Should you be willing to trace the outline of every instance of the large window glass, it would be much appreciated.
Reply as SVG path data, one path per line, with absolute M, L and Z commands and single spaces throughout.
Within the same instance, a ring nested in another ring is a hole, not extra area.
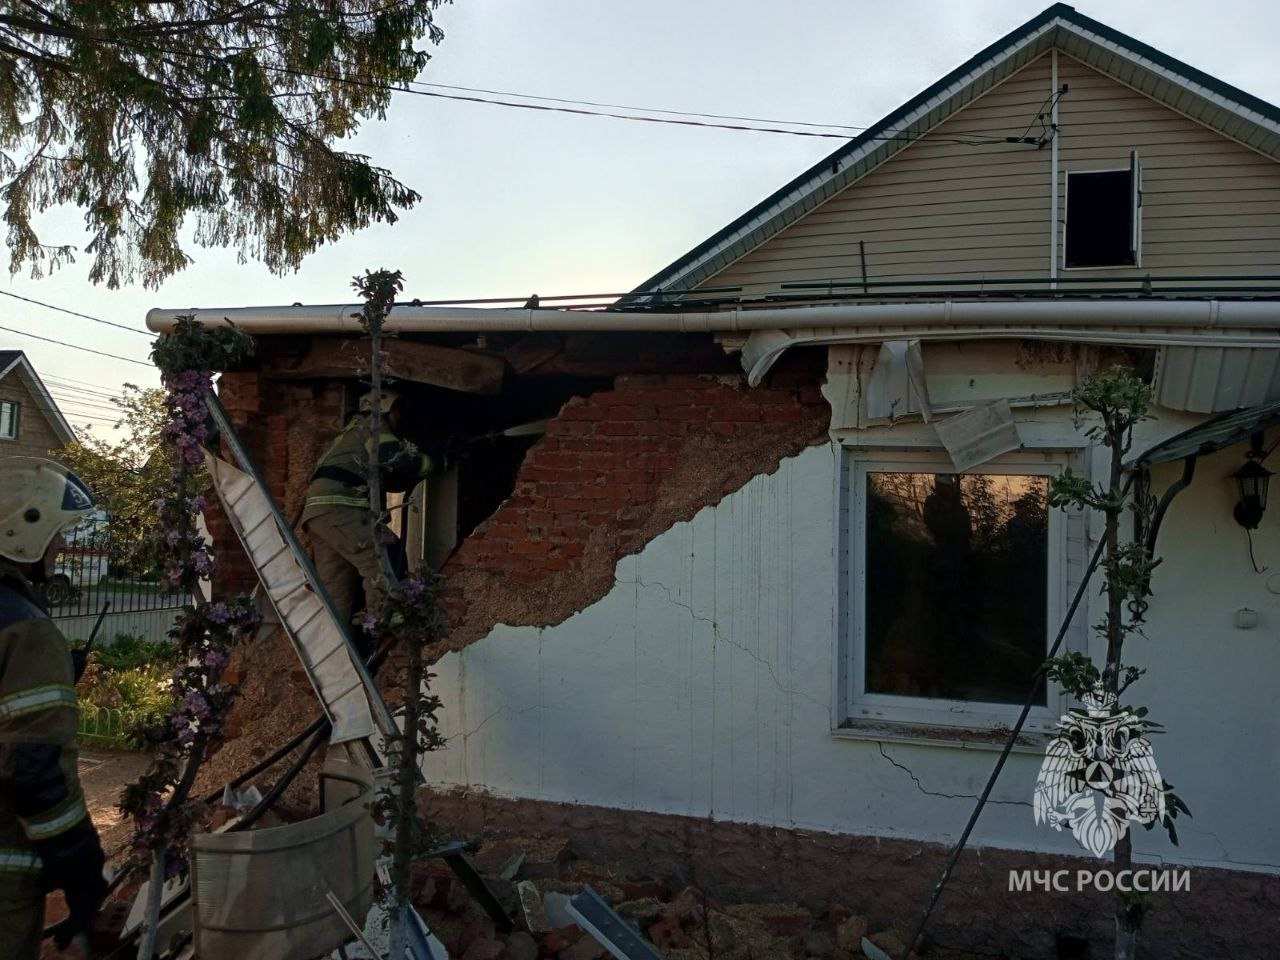
M 1046 652 L 1049 530 L 1048 477 L 1035 475 L 868 471 L 866 478 L 865 515 L 865 692 L 913 697 L 1001 704 L 1021 704 Z M 1043 681 L 1038 692 L 1038 703 L 1046 704 Z

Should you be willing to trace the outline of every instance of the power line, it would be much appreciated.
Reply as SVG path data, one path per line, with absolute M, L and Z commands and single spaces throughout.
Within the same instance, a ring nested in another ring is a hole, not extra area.
M 46 337 L 6 326 L 0 326 L 0 330 L 49 343 L 58 345 L 105 357 L 132 363 L 143 366 L 152 367 L 151 363 L 133 358 L 105 352 L 82 346 L 64 341 Z
M 55 391 L 63 391 L 67 393 L 86 396 L 95 399 L 115 400 L 121 396 L 104 391 L 95 390 L 84 387 L 79 387 L 61 382 L 49 377 L 43 377 L 45 384 Z
M 105 411 L 123 417 L 126 411 L 113 405 L 104 404 L 51 392 L 51 396 L 61 404 L 71 404 L 93 410 Z
M 504 90 L 499 90 L 423 81 L 410 81 L 409 85 L 466 92 L 567 104 L 627 110 L 635 112 L 665 114 L 719 120 L 731 120 L 765 124 L 859 131 L 871 129 L 865 125 L 811 122 L 698 112 L 694 111 L 647 107 L 569 98 L 536 95 Z
M 537 97 L 517 93 L 491 92 L 494 96 L 544 100 L 563 105 L 521 102 L 507 99 L 493 99 L 472 94 L 442 92 L 438 89 L 424 90 L 411 85 L 441 87 L 460 90 L 473 89 L 411 80 L 400 85 L 305 71 L 261 62 L 261 69 L 308 79 L 448 100 L 479 103 L 513 108 L 661 124 L 817 138 L 850 140 L 849 133 L 826 132 L 820 129 L 797 130 L 780 127 L 722 123 L 668 116 L 662 117 L 639 113 L 623 114 L 563 104 L 595 104 L 591 101 Z M 1008 137 L 955 137 L 934 137 L 934 141 L 976 146 L 1019 141 Z M 153 51 L 219 63 L 225 62 L 220 57 L 193 51 L 151 47 Z M 903 135 L 899 132 L 888 132 L 866 138 L 873 140 L 914 142 L 919 136 Z M 689 117 L 719 117 L 738 120 L 730 116 L 678 111 L 654 111 Z M 815 127 L 826 126 L 801 122 L 760 120 L 751 123 L 777 123 Z M 104 37 L 103 42 L 131 45 L 126 41 Z M 832 125 L 848 131 L 861 128 L 844 125 Z M 639 109 L 614 105 L 614 109 Z
M 563 105 L 555 106 L 542 103 L 527 103 L 506 99 L 496 99 L 479 96 L 420 89 L 310 73 L 264 64 L 264 69 L 310 78 L 455 101 L 480 103 L 504 107 L 642 122 L 735 131 L 845 140 L 853 139 L 848 133 L 827 132 L 822 130 L 794 130 L 781 127 L 726 123 L 639 114 L 626 114 Z M 1004 137 L 955 137 L 933 137 L 934 142 L 945 142 L 963 145 L 986 145 L 1008 142 Z M 920 137 L 892 132 L 866 137 L 871 140 L 913 142 Z M 701 116 L 692 113 L 685 116 Z
M 130 332 L 151 337 L 155 336 L 148 331 L 114 322 L 42 301 L 20 295 L 7 291 L 0 291 L 0 295 L 2 295 L 28 303 L 116 328 Z

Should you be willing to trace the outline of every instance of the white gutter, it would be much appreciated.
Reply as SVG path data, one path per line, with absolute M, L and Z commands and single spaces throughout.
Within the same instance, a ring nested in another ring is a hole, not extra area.
M 746 333 L 741 362 L 751 385 L 757 385 L 784 351 L 795 346 L 916 338 L 926 340 L 1016 338 L 1122 345 L 1246 346 L 1280 349 L 1280 301 L 1196 300 L 1054 300 L 1042 301 L 986 300 L 947 300 L 924 303 L 854 303 L 674 312 L 490 309 L 396 305 L 387 321 L 386 330 L 399 333 L 627 332 Z M 232 323 L 250 333 L 264 335 L 359 334 L 358 304 L 317 306 L 257 307 L 190 310 L 153 309 L 147 313 L 147 326 L 156 333 L 170 330 L 178 316 L 192 316 L 206 324 Z
M 1025 329 L 1046 326 L 1166 327 L 1268 329 L 1280 331 L 1280 301 L 1228 300 L 1054 300 L 1040 301 L 1008 300 L 945 300 L 922 303 L 854 303 L 767 307 L 733 307 L 716 311 L 584 311 L 545 309 L 497 309 L 396 305 L 386 323 L 386 330 L 403 333 L 577 332 L 620 331 L 681 332 L 750 332 L 758 330 L 792 330 L 815 327 L 938 326 L 956 327 L 1006 325 Z M 150 310 L 145 319 L 149 330 L 166 333 L 180 316 L 193 316 L 204 324 L 232 323 L 253 335 L 360 333 L 359 304 Z

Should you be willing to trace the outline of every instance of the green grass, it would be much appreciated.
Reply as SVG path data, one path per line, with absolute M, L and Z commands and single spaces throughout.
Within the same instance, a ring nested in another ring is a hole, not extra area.
M 77 691 L 81 707 L 80 735 L 86 742 L 125 749 L 138 747 L 131 734 L 136 727 L 158 722 L 170 709 L 170 680 L 176 660 L 172 646 L 168 643 L 149 641 L 137 636 L 122 634 L 108 647 L 94 649 Z

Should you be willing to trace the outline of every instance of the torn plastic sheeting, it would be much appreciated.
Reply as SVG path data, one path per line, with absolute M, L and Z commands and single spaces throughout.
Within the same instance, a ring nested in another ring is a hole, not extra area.
M 1008 400 L 1002 399 L 985 404 L 935 423 L 936 432 L 957 470 L 962 472 L 989 461 L 1002 454 L 1021 447 L 1021 442 Z
M 868 418 L 893 420 L 904 415 L 919 413 L 925 422 L 929 422 L 932 414 L 926 382 L 920 340 L 884 341 L 866 387 L 866 409 Z
M 757 330 L 749 335 L 742 347 L 740 361 L 751 387 L 758 386 L 774 364 L 788 348 L 796 342 L 796 337 L 790 333 L 780 330 Z
M 308 587 L 305 573 L 277 528 L 272 507 L 251 477 L 225 461 L 206 453 L 206 460 L 219 500 L 256 570 L 260 580 L 333 725 L 331 740 L 334 744 L 372 737 L 374 725 L 368 698 L 342 631 L 320 598 Z

